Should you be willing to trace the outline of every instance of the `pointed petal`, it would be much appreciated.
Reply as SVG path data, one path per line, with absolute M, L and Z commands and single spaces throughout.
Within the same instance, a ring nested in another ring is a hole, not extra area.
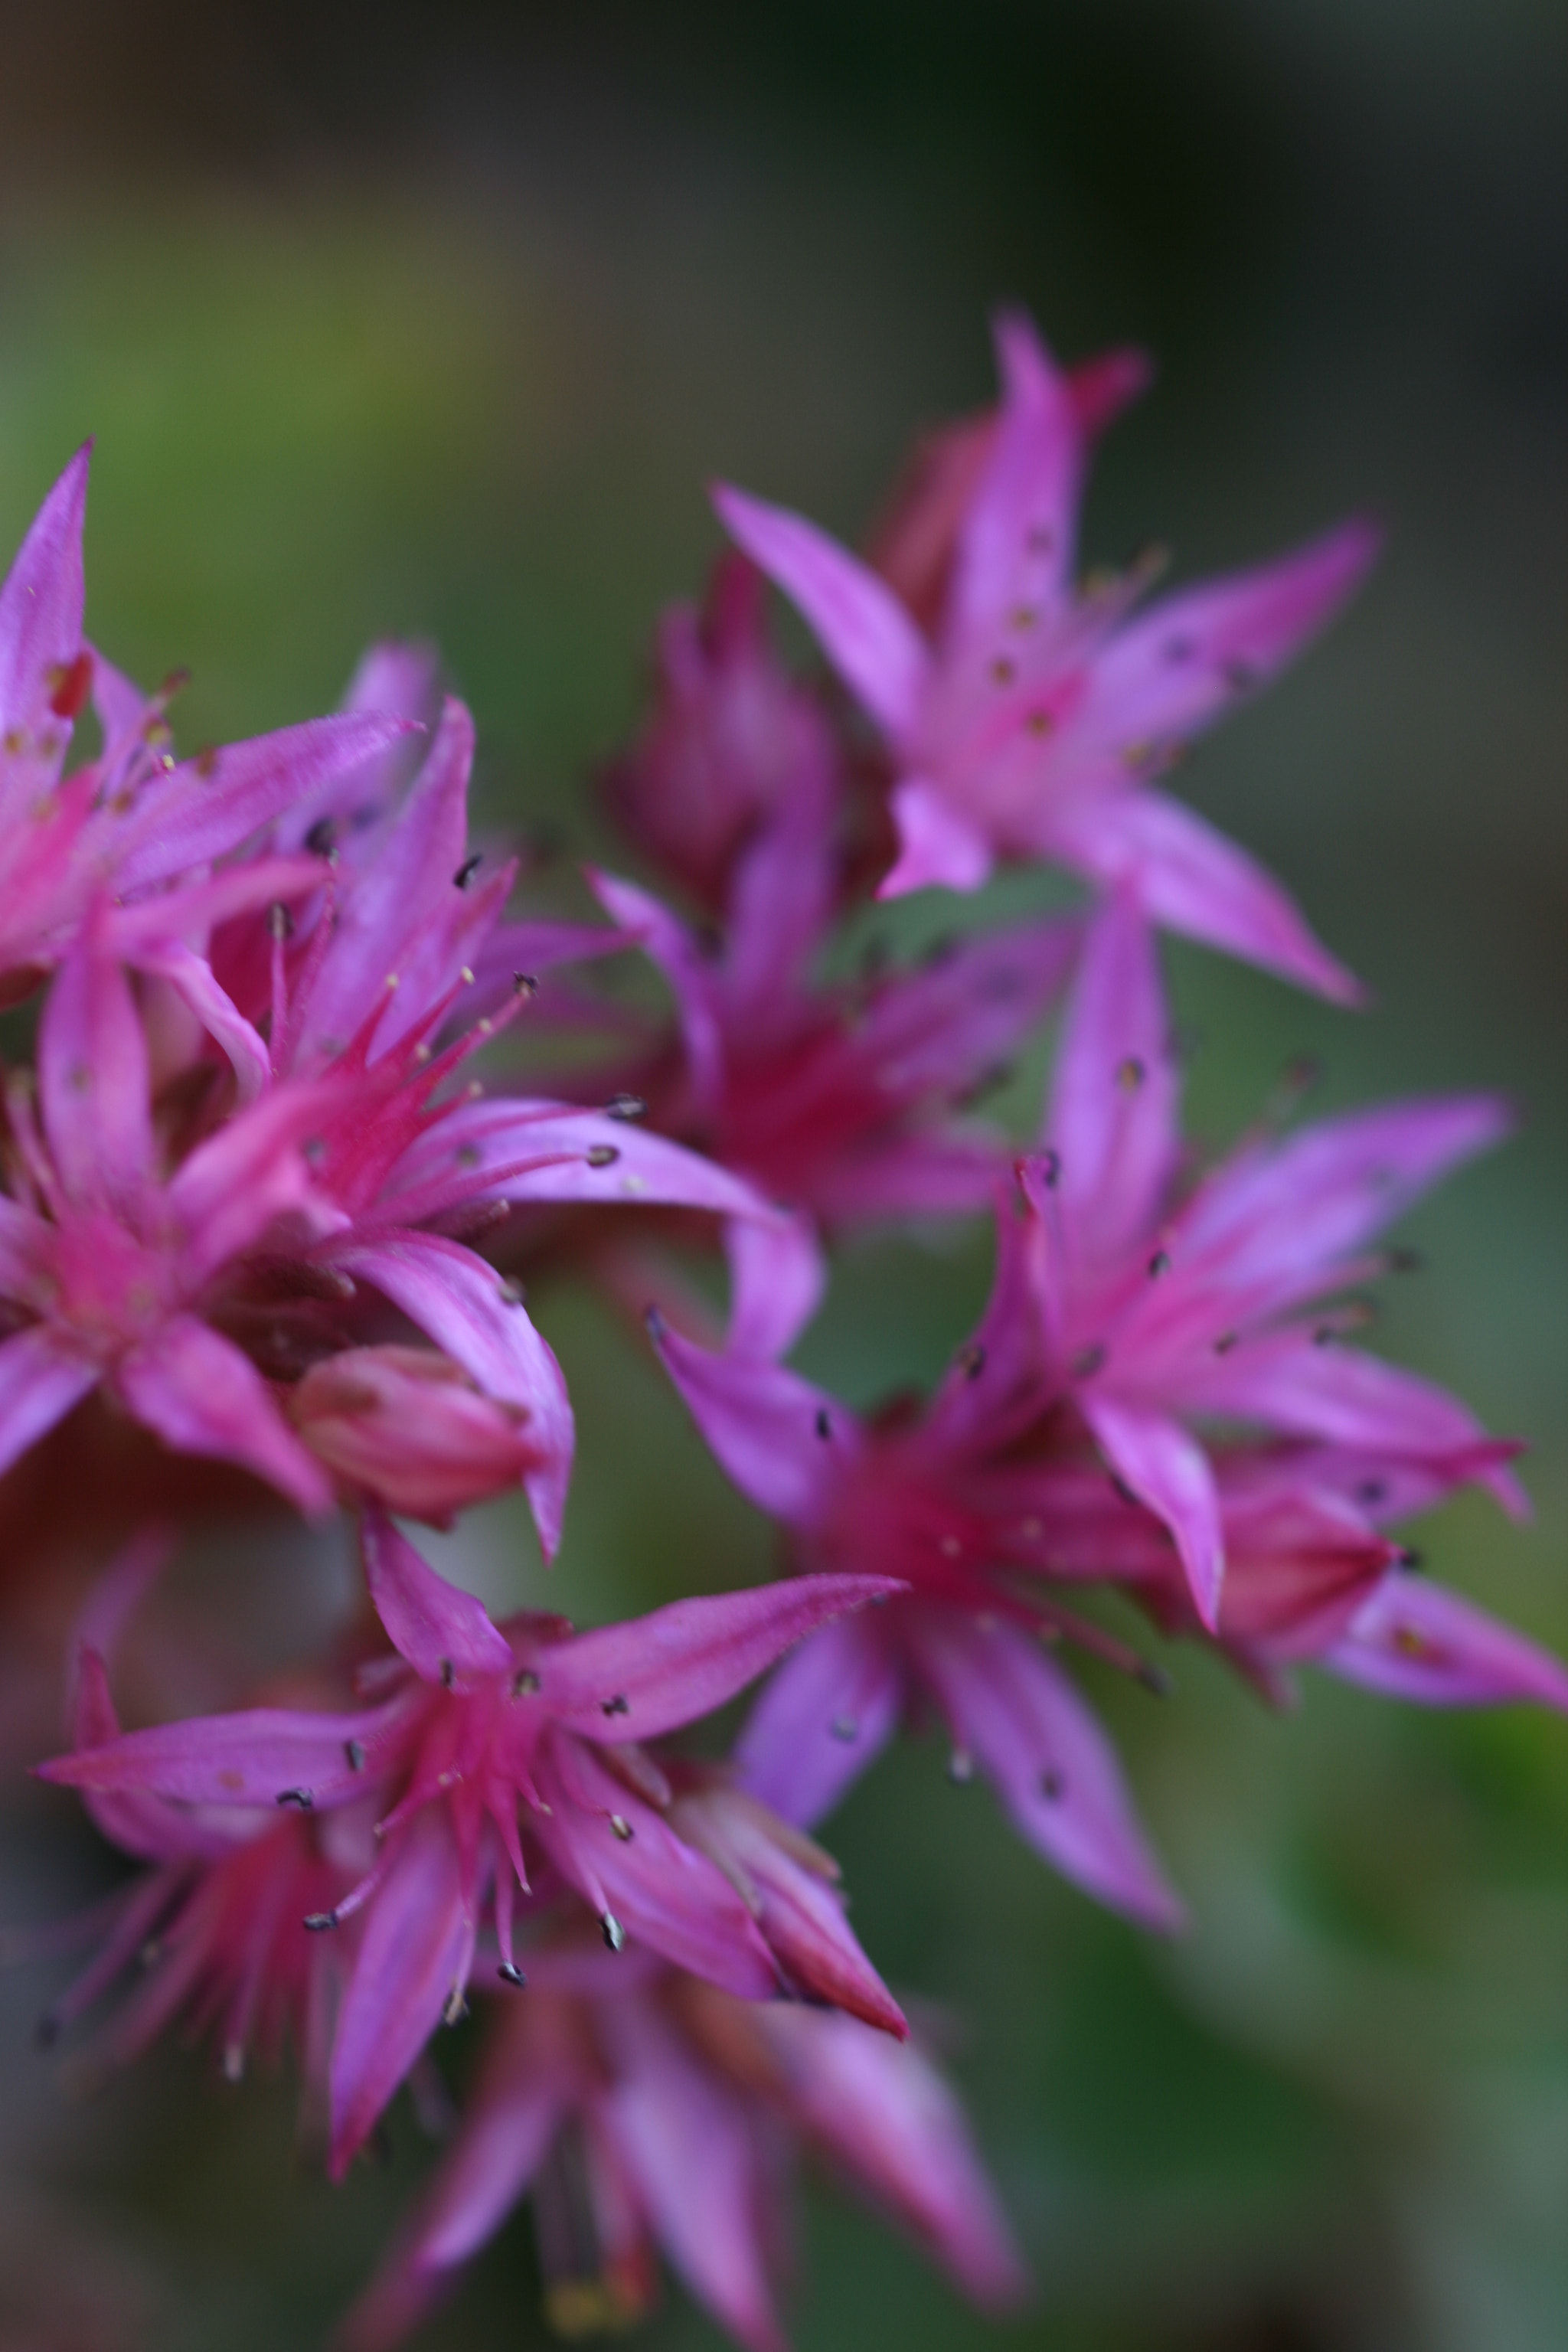
M 1075 1256 L 1091 1267 L 1114 1265 L 1148 1244 L 1154 1230 L 1179 1159 L 1180 1076 L 1171 1041 L 1171 1023 L 1152 935 L 1130 898 L 1119 893 L 1109 899 L 1091 923 L 1058 1047 L 1047 1132 L 1059 1162 L 1057 1192 Z
M 923 969 L 902 973 L 881 987 L 854 1027 L 854 1046 L 887 1097 L 914 1101 L 929 1094 L 962 1098 L 1008 1062 L 1058 996 L 1071 970 L 1083 933 L 1077 919 L 1054 919 L 1015 925 L 969 937 Z
M 733 1483 L 762 1509 L 796 1528 L 816 1525 L 843 1487 L 847 1473 L 858 1458 L 863 1442 L 858 1422 L 839 1402 L 790 1370 L 754 1358 L 714 1355 L 685 1339 L 659 1319 L 651 1330 L 654 1342 L 705 1440 Z
M 1135 346 L 1115 348 L 1074 365 L 1069 372 L 1069 383 L 1081 431 L 1087 438 L 1095 439 L 1131 404 L 1147 390 L 1154 378 L 1154 365 L 1149 354 Z
M 1026 315 L 1011 310 L 999 316 L 994 329 L 1004 394 L 997 431 L 963 527 L 943 635 L 955 647 L 1005 625 L 1010 614 L 1057 604 L 1074 562 L 1077 513 L 1086 451 L 1071 381 L 1057 367 Z
M 1100 1900 L 1153 1927 L 1169 1932 L 1182 1925 L 1183 1912 L 1136 1820 L 1114 1750 L 1094 1715 L 1064 1672 L 1016 1627 L 969 1619 L 956 1612 L 909 1612 L 912 1652 L 949 1719 L 956 1744 L 973 1756 L 996 1788 L 1017 1830 L 1054 1865 Z
M 1365 1000 L 1360 982 L 1316 939 L 1289 895 L 1252 858 L 1191 811 L 1160 792 L 1123 787 L 1088 795 L 1053 810 L 1042 835 L 1042 851 L 1102 883 L 1129 888 L 1152 920 L 1257 965 L 1337 1003 L 1355 1006 Z
M 930 667 L 928 650 L 903 606 L 875 573 L 805 519 L 721 484 L 713 490 L 713 503 L 730 533 L 774 583 L 798 606 L 832 663 L 871 715 L 895 741 L 909 735 L 916 721 Z
M 1221 716 L 1241 692 L 1268 683 L 1340 609 L 1363 582 L 1378 551 L 1380 534 L 1366 522 L 1352 520 L 1282 559 L 1164 596 L 1114 635 L 1094 663 L 1080 728 L 1119 747 L 1191 735 Z
M 380 1717 L 365 1711 L 334 1714 L 266 1708 L 183 1720 L 142 1728 L 35 1767 L 37 1776 L 51 1782 L 112 1795 L 145 1794 L 185 1805 L 260 1808 L 270 1816 L 282 1795 L 309 1798 L 348 1779 L 344 1743 L 373 1738 Z M 363 1779 L 353 1785 L 356 1801 L 364 1790 Z
M 323 1515 L 332 1505 L 331 1486 L 321 1468 L 289 1430 L 263 1378 L 237 1347 L 192 1316 L 173 1316 L 158 1332 L 120 1360 L 112 1383 L 129 1411 L 175 1451 L 234 1461 L 274 1486 L 309 1516 Z
M 896 785 L 890 802 L 899 834 L 900 850 L 896 863 L 877 888 L 878 899 L 891 899 L 925 887 L 942 886 L 965 893 L 977 889 L 989 877 L 994 858 L 988 836 L 947 800 L 937 785 L 919 777 L 909 777 Z
M 333 1244 L 329 1252 L 331 1263 L 383 1292 L 491 1396 L 526 1410 L 542 1465 L 527 1474 L 524 1482 L 547 1558 L 559 1542 L 574 1445 L 573 1414 L 559 1364 L 511 1290 L 504 1290 L 494 1270 L 468 1249 L 444 1237 L 395 1230 L 374 1241 Z
M 1387 1696 L 1432 1706 L 1474 1706 L 1530 1700 L 1568 1713 L 1568 1665 L 1460 1596 L 1417 1576 L 1397 1570 L 1388 1575 L 1360 1610 L 1344 1637 L 1323 1655 L 1319 1663 L 1341 1676 Z
M 1028 2294 L 1029 2281 L 994 2191 L 986 2177 L 960 2103 L 936 2069 L 914 2045 L 872 2031 L 847 2016 L 777 2004 L 759 2021 L 781 2061 L 791 2114 L 875 2200 L 901 2219 L 915 2239 L 981 2307 L 1000 2312 L 1018 2305 Z
M 1164 1523 L 1175 1540 L 1199 1618 L 1211 1633 L 1216 1629 L 1225 1561 L 1221 1516 L 1212 1470 L 1203 1447 L 1163 1412 L 1105 1394 L 1089 1383 L 1079 1393 L 1079 1404 L 1118 1476 Z
M 536 1662 L 541 1681 L 540 1705 L 588 1739 L 614 1743 L 651 1738 L 707 1715 L 751 1682 L 785 1650 L 830 1620 L 904 1588 L 892 1580 L 872 1576 L 821 1574 L 789 1579 L 764 1587 L 683 1600 L 637 1620 L 596 1630 L 544 1650 Z
M 331 2067 L 331 2147 L 329 2173 L 339 2180 L 442 2017 L 467 1946 L 468 1935 L 460 1896 L 457 1852 L 439 1810 L 426 1807 L 411 1824 L 371 1906 L 338 2021 Z
M 124 892 L 167 880 L 232 850 L 293 803 L 359 767 L 402 736 L 417 732 L 406 720 L 363 714 L 323 718 L 245 741 L 184 762 L 145 790 L 109 839 L 117 888 Z
M 903 1680 L 887 1612 L 864 1612 L 836 1621 L 805 1641 L 781 1664 L 760 1692 L 732 1752 L 742 1785 L 785 1821 L 808 1830 L 832 1811 L 846 1790 L 875 1759 L 892 1736 L 903 1708 Z
M 506 1675 L 513 1666 L 510 1647 L 477 1598 L 454 1587 L 429 1567 L 380 1509 L 371 1508 L 363 1515 L 363 1554 L 370 1596 L 387 1635 L 399 1653 L 426 1682 L 449 1681 L 452 1675 Z
M 101 912 L 89 925 L 58 972 L 48 995 L 38 1030 L 38 1079 L 40 1104 L 53 1159 L 68 1199 L 78 1207 L 111 1210 L 134 1223 L 151 1182 L 153 1160 L 146 1040 L 123 970 L 103 947 Z
M 637 941 L 662 971 L 675 994 L 693 1089 L 699 1103 L 707 1108 L 717 1101 L 722 1084 L 723 1050 L 716 1004 L 713 971 L 690 931 L 651 894 L 617 877 L 592 868 L 586 870 L 590 887 L 620 929 Z
M 23 1329 L 0 1342 L 0 1474 L 5 1470 L 73 1408 L 99 1382 L 99 1369 L 70 1344 L 68 1336 L 42 1324 Z
M 647 2002 L 619 2005 L 612 2027 L 620 2062 L 619 2076 L 606 2104 L 616 2142 L 631 2172 L 660 2243 L 693 2294 L 749 2352 L 788 2352 L 772 2299 L 764 2251 L 766 2203 L 774 2187 L 760 2162 L 757 2131 L 745 2105 L 707 2068 L 700 2068 Z
M 388 1209 L 395 1213 L 401 1197 L 427 1199 L 442 1193 L 444 1206 L 495 1200 L 695 1208 L 727 1217 L 773 1218 L 779 1213 L 742 1177 L 663 1136 L 595 1110 L 532 1099 L 495 1099 L 459 1106 L 400 1160 L 386 1197 Z
M 188 1290 L 198 1286 L 258 1243 L 278 1218 L 292 1215 L 315 1234 L 330 1232 L 342 1217 L 316 1193 L 302 1148 L 321 1129 L 338 1098 L 329 1087 L 287 1084 L 276 1087 L 196 1146 L 172 1178 L 165 1195 L 184 1239 L 179 1269 Z
M 802 1213 L 774 1222 L 738 1218 L 726 1222 L 722 1236 L 730 1272 L 731 1297 L 726 1351 L 732 1356 L 751 1356 L 773 1362 L 787 1353 L 812 1318 L 826 1289 L 827 1270 L 820 1241 L 808 1217 Z
M 29 529 L 0 589 L 0 730 L 28 730 L 44 717 L 52 691 L 51 672 L 69 667 L 80 651 L 84 593 L 81 543 L 91 447 L 89 443 L 76 453 L 52 488 Z
M 254 1101 L 268 1085 L 271 1075 L 269 1056 L 264 1041 L 216 980 L 207 961 L 181 940 L 152 940 L 127 959 L 142 971 L 164 978 L 228 1059 L 235 1075 L 239 1103 Z

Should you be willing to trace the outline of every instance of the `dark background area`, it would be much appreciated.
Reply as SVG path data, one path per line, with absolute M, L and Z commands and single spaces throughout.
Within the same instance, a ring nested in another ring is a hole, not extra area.
M 77 440 L 99 436 L 88 544 L 89 630 L 144 678 L 188 662 L 187 744 L 329 708 L 371 634 L 433 635 L 477 711 L 488 810 L 589 838 L 582 780 L 634 713 L 647 631 L 662 599 L 695 590 L 717 541 L 701 486 L 721 471 L 858 534 L 914 428 L 988 396 L 987 308 L 1022 298 L 1064 355 L 1134 339 L 1157 352 L 1161 382 L 1103 453 L 1086 534 L 1091 559 L 1168 540 L 1182 576 L 1260 556 L 1356 508 L 1389 524 L 1389 554 L 1360 606 L 1287 683 L 1201 752 L 1183 788 L 1284 874 L 1379 1003 L 1344 1017 L 1193 950 L 1172 955 L 1181 1013 L 1203 1034 L 1192 1093 L 1199 1132 L 1229 1137 L 1295 1052 L 1321 1053 L 1329 1103 L 1415 1087 L 1501 1084 L 1521 1099 L 1522 1136 L 1412 1221 L 1433 1266 L 1394 1298 L 1380 1338 L 1531 1441 L 1538 1523 L 1521 1533 L 1466 1501 L 1422 1535 L 1432 1568 L 1566 1649 L 1568 1057 L 1565 646 L 1568 17 L 1549 0 L 1159 0 L 479 8 L 68 5 L 0 9 L 0 542 L 8 549 Z M 1520 1715 L 1434 1721 L 1316 1681 L 1289 1721 L 1185 1660 L 1173 1704 L 1099 1688 L 1198 1927 L 1179 1949 L 1156 1948 L 1046 1875 L 918 1744 L 889 1761 L 832 1826 L 872 1955 L 963 2021 L 957 2065 L 1042 2287 L 1036 2313 L 1003 2329 L 972 2319 L 875 2223 L 825 2198 L 813 2202 L 795 2330 L 800 2347 L 1025 2345 L 1056 2352 L 1554 2352 L 1568 2336 L 1568 1728 Z M 318 2340 L 428 2159 L 409 2115 L 395 2114 L 393 2165 L 330 2191 L 292 2155 L 289 2085 L 220 2089 L 202 2062 L 167 2052 L 84 2107 L 26 2046 L 46 1971 L 0 1980 L 0 2352 L 246 2352 Z M 767 1534 L 706 1463 L 656 1377 L 588 1301 L 562 1292 L 540 1307 L 580 1404 L 580 1470 L 552 1601 L 584 1619 L 763 1571 Z M 857 1252 L 802 1360 L 858 1399 L 940 1367 L 984 1285 L 982 1244 Z M 0 1904 L 10 1919 L 66 1908 L 100 1866 L 65 1808 L 26 1789 L 8 1746 Z M 527 2226 L 512 2225 L 427 2342 L 482 2347 L 541 2340 Z M 471 1529 L 454 1563 L 498 1601 L 542 1600 L 544 1580 L 512 1515 Z M 204 1571 L 263 1610 L 268 1566 L 220 1547 Z M 715 2340 L 676 2291 L 646 2339 L 660 2352 Z

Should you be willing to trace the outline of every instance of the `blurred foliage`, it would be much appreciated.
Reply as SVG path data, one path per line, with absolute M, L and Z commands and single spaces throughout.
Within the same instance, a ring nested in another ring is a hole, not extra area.
M 144 678 L 189 663 L 185 740 L 261 729 L 330 705 L 370 635 L 434 635 L 479 716 L 489 818 L 554 822 L 569 849 L 594 836 L 582 781 L 633 713 L 642 646 L 660 600 L 695 588 L 715 541 L 700 485 L 723 470 L 857 530 L 913 425 L 987 396 L 986 304 L 1019 293 L 1065 351 L 1139 336 L 1162 354 L 1159 394 L 1111 440 L 1090 514 L 1093 553 L 1169 536 L 1192 569 L 1257 555 L 1358 502 L 1389 517 L 1392 551 L 1362 611 L 1191 771 L 1194 799 L 1282 869 L 1381 1003 L 1352 1021 L 1192 951 L 1172 956 L 1201 1135 L 1233 1135 L 1296 1052 L 1321 1055 L 1329 1102 L 1386 1088 L 1500 1082 L 1524 1099 L 1524 1137 L 1412 1221 L 1435 1265 L 1389 1298 L 1386 1343 L 1532 1441 L 1539 1524 L 1521 1533 L 1466 1501 L 1422 1533 L 1431 1565 L 1544 1638 L 1568 1647 L 1565 1264 L 1563 520 L 1568 214 L 1559 176 L 1565 19 L 1547 4 L 1206 0 L 800 0 L 771 7 L 184 6 L 71 0 L 50 13 L 8 11 L 0 262 L 0 540 L 9 546 L 74 443 L 95 431 L 89 627 Z M 1434 1721 L 1318 1682 L 1288 1720 L 1181 1657 L 1173 1702 L 1095 1684 L 1198 1924 L 1179 1949 L 1156 1949 L 1046 1875 L 919 1742 L 891 1758 L 832 1824 L 868 1948 L 939 2013 L 1042 2284 L 1037 2313 L 1002 2329 L 976 2321 L 873 2222 L 815 2200 L 795 2330 L 801 2347 L 1025 2345 L 1063 2352 L 1556 2352 L 1568 2319 L 1568 1733 L 1532 1717 Z M 394 2114 L 390 2162 L 331 2192 L 293 2156 L 288 2086 L 225 2091 L 174 2052 L 78 2109 L 24 2049 L 38 1972 L 5 1982 L 8 2095 L 0 2126 L 0 2346 L 247 2352 L 320 2337 L 428 2160 L 409 2113 Z M 581 1410 L 578 1485 L 551 1601 L 588 1619 L 765 1572 L 770 1537 L 708 1462 L 655 1371 L 591 1300 L 542 1299 Z M 855 1251 L 801 1360 L 858 1400 L 937 1370 L 984 1294 L 984 1243 L 966 1236 Z M 8 1917 L 66 1908 L 106 1867 L 61 1801 L 12 1790 L 0 1887 Z M 540 2340 L 528 2231 L 509 2230 L 425 2341 L 475 2347 Z M 532 1545 L 504 1510 L 466 1534 L 456 1565 L 499 1601 L 545 1595 Z M 675 2293 L 645 2340 L 658 2352 L 717 2340 Z M 574 904 L 564 863 L 541 887 Z

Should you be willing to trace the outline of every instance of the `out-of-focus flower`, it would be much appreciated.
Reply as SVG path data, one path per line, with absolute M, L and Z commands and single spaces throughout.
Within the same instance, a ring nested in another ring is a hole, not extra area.
M 1009 314 L 996 331 L 1004 392 L 1001 417 L 966 501 L 938 627 L 929 639 L 888 583 L 805 520 L 725 487 L 715 493 L 721 516 L 744 551 L 799 605 L 835 666 L 879 728 L 897 764 L 892 803 L 901 849 L 882 896 L 936 882 L 967 891 L 984 882 L 997 858 L 1043 859 L 1132 891 L 1152 918 L 1344 1002 L 1356 998 L 1356 983 L 1312 936 L 1289 898 L 1251 860 L 1152 784 L 1189 740 L 1271 677 L 1334 613 L 1366 572 L 1376 541 L 1368 526 L 1352 522 L 1278 563 L 1172 594 L 1130 619 L 1157 567 L 1140 563 L 1120 579 L 1073 593 L 1077 511 L 1089 441 L 1082 402 L 1024 318 Z
M 789 2175 L 799 2150 L 818 2152 L 893 2220 L 984 2308 L 1003 2311 L 1022 2300 L 1028 2284 L 952 2091 L 921 2052 L 841 2014 L 782 2004 L 742 2003 L 652 1961 L 616 1981 L 593 1951 L 563 1942 L 530 1955 L 530 1988 L 496 2020 L 475 2097 L 420 2209 L 342 2332 L 348 2352 L 382 2352 L 402 2339 L 524 2196 L 532 2196 L 549 2318 L 564 2334 L 630 2323 L 657 2297 L 657 2247 L 719 2323 L 752 2352 L 781 2352 L 776 2292 Z
M 482 1922 L 492 1919 L 503 1978 L 517 1974 L 512 1929 L 517 1894 L 534 1895 L 519 1829 L 520 1804 L 546 1886 L 572 1888 L 592 1906 L 613 1949 L 630 1938 L 742 1995 L 766 1999 L 786 1987 L 830 2000 L 854 1987 L 857 2009 L 899 2032 L 903 2021 L 845 1927 L 830 1937 L 819 1905 L 808 1936 L 773 1870 L 774 1908 L 784 1915 L 778 1958 L 768 1937 L 769 1908 L 671 1826 L 669 1782 L 637 1744 L 710 1712 L 825 1620 L 890 1591 L 882 1578 L 823 1578 L 676 1604 L 638 1622 L 574 1637 L 560 1620 L 520 1616 L 500 1630 L 477 1601 L 443 1582 L 383 1517 L 366 1521 L 365 1559 L 372 1596 L 397 1654 L 369 1675 L 385 1695 L 363 1710 L 334 1713 L 271 1708 L 154 1727 L 87 1747 L 39 1768 L 42 1776 L 124 1804 L 293 1808 L 311 1817 L 374 1804 L 377 1853 L 363 1878 L 311 1918 L 322 1933 L 358 1919 L 356 1952 L 336 2023 L 331 2071 L 333 2171 L 341 2173 L 441 2018 L 460 2015 Z

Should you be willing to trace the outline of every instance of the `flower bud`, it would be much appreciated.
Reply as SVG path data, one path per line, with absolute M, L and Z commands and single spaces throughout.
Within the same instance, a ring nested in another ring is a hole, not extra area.
M 371 1493 L 391 1510 L 444 1527 L 459 1509 L 513 1487 L 541 1461 L 539 1448 L 531 1442 L 526 1408 L 493 1400 L 476 1389 L 455 1361 L 432 1350 L 391 1345 L 346 1350 L 314 1365 L 289 1397 L 289 1415 L 305 1445 L 349 1488 Z

